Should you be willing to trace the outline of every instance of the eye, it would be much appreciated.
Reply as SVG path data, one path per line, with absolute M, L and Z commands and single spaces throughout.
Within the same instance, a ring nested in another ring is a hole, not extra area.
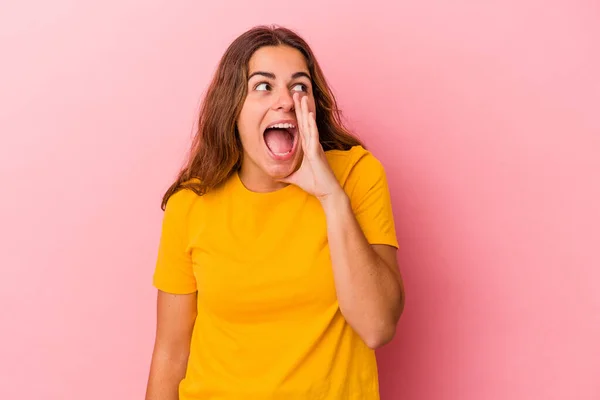
M 269 86 L 269 84 L 265 82 L 261 82 L 263 83 L 259 83 L 255 88 L 255 90 L 261 91 L 268 90 Z
M 294 90 L 298 90 L 304 92 L 305 92 L 309 89 L 308 88 L 306 84 L 298 83 L 299 84 L 295 84 L 293 88 L 294 88 Z M 296 89 L 296 88 L 300 87 L 300 89 Z

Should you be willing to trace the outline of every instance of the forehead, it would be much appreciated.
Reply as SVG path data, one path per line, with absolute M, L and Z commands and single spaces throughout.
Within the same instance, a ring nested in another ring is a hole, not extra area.
M 257 71 L 270 72 L 276 75 L 290 75 L 296 72 L 304 72 L 309 73 L 306 61 L 302 53 L 298 50 L 288 46 L 281 45 L 279 46 L 268 46 L 258 49 L 251 57 L 248 64 L 249 74 Z

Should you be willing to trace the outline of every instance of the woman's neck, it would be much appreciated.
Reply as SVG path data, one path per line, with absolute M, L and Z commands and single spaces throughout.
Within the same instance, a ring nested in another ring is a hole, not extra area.
M 243 163 L 239 171 L 237 172 L 242 183 L 247 189 L 254 192 L 263 193 L 277 191 L 287 186 L 289 184 L 278 181 L 267 174 L 255 165 L 248 165 L 248 163 Z

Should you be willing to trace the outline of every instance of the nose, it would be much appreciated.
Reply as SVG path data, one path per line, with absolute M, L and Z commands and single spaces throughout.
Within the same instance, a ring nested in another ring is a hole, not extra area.
M 278 90 L 278 92 L 273 105 L 273 110 L 281 110 L 285 112 L 289 112 L 294 110 L 294 103 L 292 95 L 289 91 L 285 89 Z

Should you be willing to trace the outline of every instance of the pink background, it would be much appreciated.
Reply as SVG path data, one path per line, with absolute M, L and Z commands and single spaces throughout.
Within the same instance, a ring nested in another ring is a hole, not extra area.
M 379 351 L 383 399 L 488 400 L 562 399 L 593 400 L 600 399 L 600 117 L 600 4 L 596 1 L 366 1 L 354 6 L 345 1 L 229 1 L 225 2 L 113 0 L 102 2 L 28 0 L 0 6 L 0 183 L 0 253 L 0 398 L 30 400 L 99 399 L 143 399 L 154 334 L 155 292 L 151 284 L 161 219 L 160 198 L 179 166 L 190 139 L 199 99 L 222 52 L 235 36 L 256 23 L 280 23 L 298 30 L 311 43 L 335 90 L 348 121 L 388 168 L 401 246 L 400 258 L 407 289 L 407 305 L 395 341 Z

